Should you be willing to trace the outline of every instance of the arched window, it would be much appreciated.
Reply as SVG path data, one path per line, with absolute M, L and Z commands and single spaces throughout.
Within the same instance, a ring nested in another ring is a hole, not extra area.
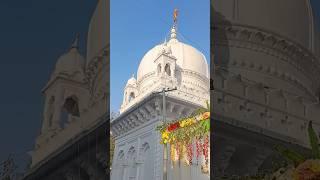
M 134 92 L 131 92 L 128 99 L 128 102 L 131 102 L 135 97 L 135 96 Z
M 159 75 L 161 72 L 161 64 L 159 64 L 157 68 L 157 71 Z
M 118 153 L 117 160 L 123 160 L 124 156 L 124 154 L 123 150 L 122 150 Z
M 143 153 L 147 152 L 150 148 L 149 144 L 147 142 L 142 145 L 140 151 L 142 157 L 143 155 Z
M 153 160 L 155 159 L 153 158 L 152 157 L 151 151 L 150 149 L 150 145 L 146 142 L 141 146 L 140 153 L 141 153 L 140 156 L 143 160 L 142 170 L 141 174 L 142 173 L 143 180 L 153 179 L 153 176 L 151 172 L 153 171 L 154 165 L 155 164 Z
M 130 147 L 129 151 L 128 149 L 127 158 L 129 160 L 131 160 L 135 158 L 135 155 L 136 151 L 134 147 L 132 147 L 134 146 Z
M 73 97 L 69 97 L 66 99 L 63 107 L 65 108 L 67 112 L 73 116 L 77 116 L 78 117 L 80 116 L 78 102 L 76 97 L 72 96 Z
M 134 147 L 131 147 L 128 152 L 128 161 L 129 165 L 128 178 L 129 180 L 134 179 L 136 179 L 137 173 L 137 166 L 136 161 L 137 155 L 136 151 Z
M 69 121 L 70 116 L 80 117 L 79 107 L 78 105 L 78 101 L 76 97 L 75 96 L 71 96 L 67 98 L 66 98 L 62 108 L 61 110 L 60 121 L 60 127 L 64 128 L 65 126 Z
M 115 162 L 113 163 L 115 163 L 117 167 L 115 168 L 117 172 L 115 172 L 115 176 L 113 177 L 119 178 L 121 180 L 123 179 L 124 170 L 123 163 L 122 165 L 124 158 L 124 153 L 122 149 L 118 154 Z
M 167 64 L 165 66 L 165 71 L 168 76 L 171 76 L 171 71 L 170 66 L 171 65 Z

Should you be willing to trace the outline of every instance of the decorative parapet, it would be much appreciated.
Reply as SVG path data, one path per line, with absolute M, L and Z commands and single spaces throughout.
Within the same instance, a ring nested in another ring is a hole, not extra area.
M 204 94 L 201 92 L 195 92 L 195 90 L 189 90 L 186 88 L 179 88 L 179 89 L 173 92 L 167 93 L 171 96 L 180 99 L 190 102 L 198 104 L 200 106 L 206 107 L 204 106 L 206 106 L 205 102 L 209 99 L 209 93 L 205 94 Z M 139 94 L 135 99 L 124 106 L 122 106 L 120 112 L 122 113 L 128 110 L 133 107 L 133 106 L 152 94 L 152 92 L 147 92 L 144 94 Z M 155 93 L 158 89 L 159 91 L 162 89 L 158 88 L 154 91 Z M 194 94 L 203 94 L 198 96 L 197 95 Z M 152 87 L 149 88 L 152 89 Z
M 115 137 L 122 135 L 139 127 L 151 120 L 159 116 L 162 111 L 162 96 L 158 95 L 150 95 L 150 96 L 135 104 L 135 105 L 128 109 L 115 119 L 111 121 L 111 131 Z M 167 105 L 167 114 L 174 113 L 177 117 L 174 118 L 184 117 L 191 114 L 196 108 L 201 107 L 205 107 L 205 105 L 201 106 L 201 105 L 194 103 L 198 100 L 192 101 L 186 101 L 180 98 L 176 99 L 170 92 L 166 99 Z M 203 105 L 208 100 L 207 98 Z
M 95 56 L 92 58 L 94 59 L 86 60 L 90 62 L 89 63 L 86 68 L 86 76 L 87 80 L 89 83 L 89 88 L 92 95 L 95 95 L 95 93 L 94 93 L 97 80 L 99 79 L 98 74 L 102 72 L 103 73 L 107 73 L 103 75 L 108 75 L 108 72 L 106 70 L 110 69 L 109 68 L 109 61 L 108 57 L 110 56 L 110 49 L 109 45 L 103 49 Z

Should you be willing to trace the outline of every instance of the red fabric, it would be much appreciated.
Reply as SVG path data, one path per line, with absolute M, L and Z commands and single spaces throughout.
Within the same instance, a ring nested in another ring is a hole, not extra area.
M 168 131 L 171 132 L 177 129 L 178 127 L 179 129 L 179 122 L 172 124 L 168 127 Z

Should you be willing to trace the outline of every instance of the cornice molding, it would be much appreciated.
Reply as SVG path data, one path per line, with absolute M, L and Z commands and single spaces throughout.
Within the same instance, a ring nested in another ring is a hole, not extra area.
M 273 32 L 263 29 L 250 26 L 239 25 L 235 24 L 230 25 L 222 24 L 217 24 L 212 28 L 216 34 L 214 44 L 216 46 L 223 46 L 241 48 L 249 49 L 256 52 L 261 52 L 268 55 L 273 56 L 286 62 L 295 68 L 307 77 L 311 79 L 316 86 L 312 89 L 317 89 L 319 85 L 320 75 L 320 63 L 318 58 L 307 49 L 298 43 L 291 40 L 287 38 Z M 218 36 L 219 33 L 225 34 L 225 36 Z

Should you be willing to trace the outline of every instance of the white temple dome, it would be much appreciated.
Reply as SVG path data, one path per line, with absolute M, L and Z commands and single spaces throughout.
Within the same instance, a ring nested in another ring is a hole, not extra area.
M 89 30 L 88 28 L 87 45 L 87 53 L 86 59 L 87 59 L 86 63 L 87 65 L 91 63 L 95 60 L 95 58 L 101 54 L 101 51 L 105 50 L 109 45 L 110 33 L 110 29 L 108 25 L 110 24 L 110 20 L 109 16 L 110 12 L 110 8 L 108 7 L 109 3 L 105 0 L 98 0 L 98 4 L 96 8 L 90 21 Z
M 124 90 L 123 102 L 120 109 L 120 113 L 135 105 L 135 104 L 151 94 L 165 88 L 175 88 L 176 90 L 170 93 L 172 96 L 204 106 L 209 97 L 209 67 L 205 57 L 199 50 L 187 44 L 180 42 L 177 38 L 177 32 L 176 25 L 175 23 L 171 29 L 170 40 L 158 45 L 154 47 L 146 53 L 140 62 L 137 73 L 137 80 L 134 76 L 129 79 Z
M 62 74 L 73 75 L 77 73 L 80 73 L 82 76 L 84 73 L 85 58 L 81 55 L 76 47 L 72 47 L 69 51 L 61 56 L 60 57 L 57 62 L 56 65 L 55 70 L 55 74 Z
M 237 1 L 229 0 L 222 0 L 214 2 L 214 10 L 222 15 L 226 20 L 230 22 L 234 25 L 244 25 L 248 27 L 254 27 L 272 32 L 276 32 L 283 37 L 288 38 L 295 41 L 299 43 L 309 50 L 314 50 L 314 20 L 310 0 L 258 0 L 241 0 Z
M 163 50 L 171 52 L 167 52 L 169 53 L 177 59 L 176 64 L 177 62 L 178 67 L 184 70 L 188 70 L 194 73 L 196 73 L 207 78 L 209 77 L 208 65 L 205 57 L 200 51 L 189 45 L 178 41 L 177 39 L 171 39 L 167 44 L 161 44 L 157 45 L 147 52 L 142 59 L 139 66 L 137 74 L 137 80 L 138 82 L 146 75 L 156 71 L 156 65 L 154 61 L 159 55 Z

